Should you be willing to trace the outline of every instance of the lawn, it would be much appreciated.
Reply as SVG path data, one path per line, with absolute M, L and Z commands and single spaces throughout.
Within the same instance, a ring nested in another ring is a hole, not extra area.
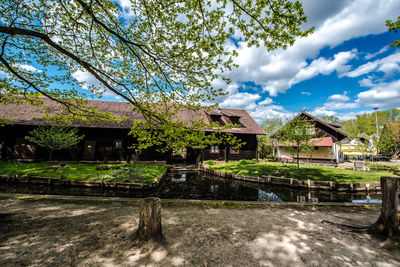
M 23 176 L 28 176 L 26 175 L 58 178 L 67 180 L 86 181 L 124 182 L 143 182 L 145 183 L 154 181 L 167 169 L 167 165 L 147 164 L 78 164 L 68 164 L 62 167 L 58 164 L 52 163 L 20 163 L 0 161 L 0 175 L 6 175 L 11 174 Z
M 251 163 L 250 161 L 242 160 L 238 162 L 230 162 L 220 165 L 211 165 L 210 168 L 214 170 L 247 176 L 260 177 L 263 175 L 278 176 L 290 178 L 294 178 L 300 180 L 308 180 L 306 179 L 315 180 L 332 181 L 343 182 L 363 182 L 380 181 L 381 176 L 397 176 L 394 171 L 357 171 L 344 169 L 305 165 L 300 165 L 300 173 L 298 173 L 296 164 L 284 164 L 276 162 L 265 162 Z

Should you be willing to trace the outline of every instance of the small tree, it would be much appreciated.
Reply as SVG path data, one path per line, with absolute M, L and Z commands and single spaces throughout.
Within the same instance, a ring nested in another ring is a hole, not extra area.
M 53 151 L 71 148 L 79 143 L 84 137 L 77 134 L 78 130 L 77 128 L 69 128 L 57 126 L 53 126 L 49 127 L 40 126 L 29 132 L 30 136 L 26 136 L 25 138 L 30 141 L 42 147 L 43 147 L 49 151 L 49 162 L 52 158 Z
M 400 152 L 400 128 L 399 124 L 387 124 L 383 129 L 378 144 L 378 148 L 380 152 L 381 153 L 392 157 L 396 157 L 399 156 Z
M 297 166 L 298 172 L 300 172 L 299 163 L 299 156 L 300 152 L 309 152 L 315 144 L 315 140 L 312 140 L 316 135 L 314 124 L 302 117 L 297 117 L 286 124 L 279 132 L 277 136 L 278 141 L 285 144 L 289 150 L 291 150 L 296 156 Z

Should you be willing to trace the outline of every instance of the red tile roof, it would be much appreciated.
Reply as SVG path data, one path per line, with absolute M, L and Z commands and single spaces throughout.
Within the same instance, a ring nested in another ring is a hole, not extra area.
M 330 137 L 326 137 L 322 138 L 317 138 L 311 139 L 312 142 L 315 141 L 317 142 L 315 143 L 314 146 L 319 147 L 332 147 L 334 143 L 332 138 Z M 284 143 L 279 143 L 276 145 L 280 147 L 289 146 L 295 146 L 295 143 L 283 144 Z

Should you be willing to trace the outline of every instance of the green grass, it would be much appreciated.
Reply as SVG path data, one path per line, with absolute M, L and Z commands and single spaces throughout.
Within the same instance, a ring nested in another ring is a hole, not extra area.
M 58 164 L 50 163 L 20 163 L 0 161 L 0 175 L 6 175 L 11 174 L 23 176 L 31 175 L 36 176 L 48 177 L 79 181 L 95 181 L 118 182 L 142 182 L 147 183 L 157 180 L 157 177 L 164 173 L 167 168 L 166 165 L 148 164 L 97 164 L 68 164 L 62 168 Z M 121 169 L 107 170 L 96 170 L 96 166 L 119 166 Z M 123 168 L 129 168 L 128 170 L 124 170 Z
M 277 171 L 281 172 L 282 176 L 280 177 L 293 178 L 300 180 L 308 180 L 306 179 L 315 180 L 327 181 L 346 182 L 363 182 L 380 181 L 380 178 L 384 176 L 397 176 L 394 171 L 373 171 L 366 172 L 335 168 L 323 167 L 307 165 L 300 165 L 300 173 L 298 173 L 296 164 L 285 164 L 274 162 L 260 162 L 256 163 L 244 162 L 229 162 L 225 164 L 209 166 L 211 169 L 236 174 L 247 176 L 260 177 L 263 175 L 269 175 L 274 176 Z M 286 165 L 286 167 L 281 167 L 281 165 Z

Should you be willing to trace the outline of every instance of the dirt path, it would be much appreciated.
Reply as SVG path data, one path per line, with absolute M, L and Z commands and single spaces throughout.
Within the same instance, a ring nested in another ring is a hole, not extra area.
M 35 201 L 29 200 L 3 199 L 0 203 L 0 266 L 197 266 L 245 266 L 400 266 L 400 251 L 383 249 L 384 241 L 365 234 L 358 234 L 350 232 L 331 224 L 321 223 L 322 220 L 351 224 L 366 225 L 374 223 L 380 212 L 376 210 L 346 211 L 323 211 L 297 210 L 292 208 L 210 209 L 195 207 L 164 207 L 162 211 L 165 244 L 147 244 L 139 246 L 134 240 L 134 233 L 138 226 L 138 208 L 122 203 L 76 203 L 46 200 Z

